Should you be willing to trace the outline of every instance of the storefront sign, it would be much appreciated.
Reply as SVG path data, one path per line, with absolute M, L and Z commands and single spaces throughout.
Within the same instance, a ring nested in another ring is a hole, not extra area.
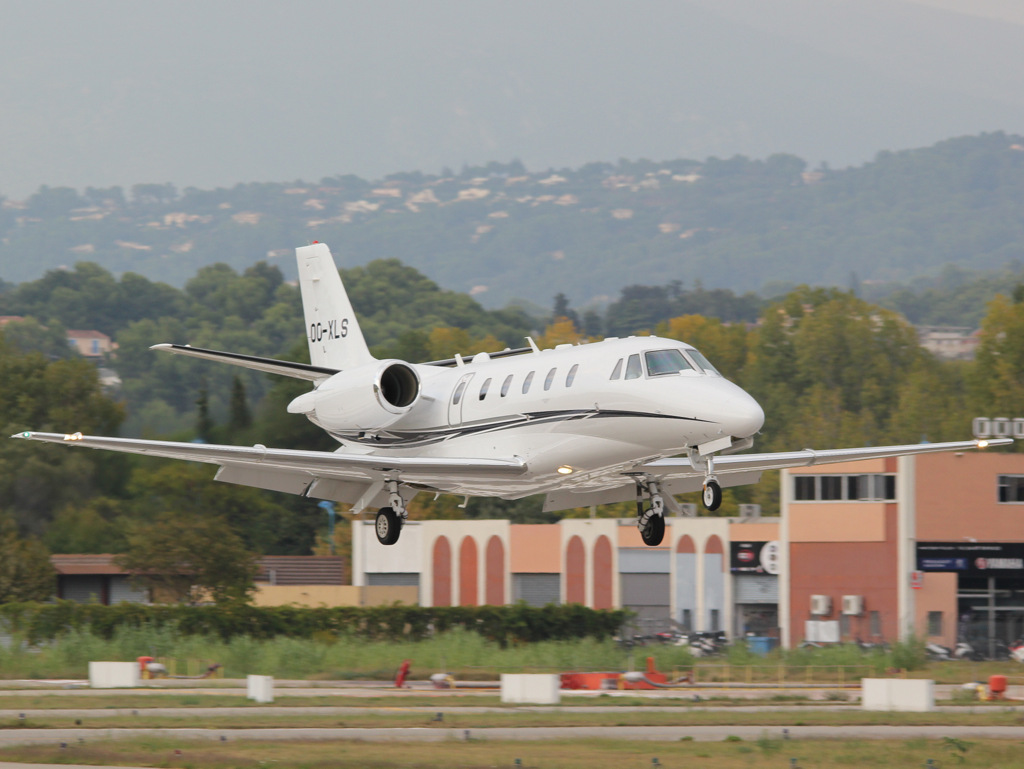
M 735 573 L 753 573 L 777 575 L 779 571 L 780 545 L 776 540 L 767 542 L 730 542 L 730 572 Z
M 934 571 L 957 572 L 979 576 L 988 574 L 993 576 L 1002 575 L 1024 576 L 1024 543 L 944 542 L 946 543 L 917 543 L 917 569 L 924 571 Z

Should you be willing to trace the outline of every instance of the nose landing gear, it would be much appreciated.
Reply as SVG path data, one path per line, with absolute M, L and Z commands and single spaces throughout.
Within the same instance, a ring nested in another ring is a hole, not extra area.
M 714 474 L 714 459 L 712 454 L 702 455 L 695 449 L 691 448 L 688 453 L 691 465 L 695 470 L 702 471 L 705 475 L 703 487 L 702 501 L 706 509 L 710 512 L 714 512 L 720 507 L 722 500 L 722 489 Z

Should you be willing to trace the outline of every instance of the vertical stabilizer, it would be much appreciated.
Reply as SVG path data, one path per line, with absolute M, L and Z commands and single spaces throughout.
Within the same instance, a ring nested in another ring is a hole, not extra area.
M 296 249 L 300 286 L 311 361 L 313 365 L 343 370 L 352 368 L 375 360 L 369 351 L 329 248 L 322 242 Z

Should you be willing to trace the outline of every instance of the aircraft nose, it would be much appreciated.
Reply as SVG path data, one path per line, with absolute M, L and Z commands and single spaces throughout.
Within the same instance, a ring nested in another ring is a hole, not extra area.
M 744 438 L 755 435 L 763 426 L 765 417 L 763 409 L 753 398 L 744 392 L 738 397 L 733 400 L 731 417 L 729 421 L 729 433 L 737 438 Z

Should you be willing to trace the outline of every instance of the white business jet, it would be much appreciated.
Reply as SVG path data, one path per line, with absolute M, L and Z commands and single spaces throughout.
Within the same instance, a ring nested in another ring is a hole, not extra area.
M 418 491 L 515 499 L 543 492 L 545 512 L 637 499 L 637 525 L 646 545 L 660 545 L 665 532 L 665 512 L 681 513 L 675 494 L 703 489 L 704 507 L 713 512 L 721 503 L 722 487 L 756 483 L 764 470 L 849 460 L 977 448 L 1013 442 L 1009 439 L 761 454 L 735 454 L 750 447 L 765 418 L 760 405 L 742 389 L 724 377 L 691 345 L 648 335 L 540 350 L 530 338 L 528 347 L 418 364 L 371 356 L 327 245 L 316 243 L 296 250 L 311 365 L 170 344 L 155 345 L 156 349 L 311 381 L 313 389 L 290 402 L 288 412 L 304 415 L 342 444 L 332 452 L 172 442 L 28 431 L 12 437 L 219 464 L 216 480 L 351 504 L 354 514 L 376 507 L 376 535 L 383 545 L 396 543 L 407 515 L 407 503 Z

